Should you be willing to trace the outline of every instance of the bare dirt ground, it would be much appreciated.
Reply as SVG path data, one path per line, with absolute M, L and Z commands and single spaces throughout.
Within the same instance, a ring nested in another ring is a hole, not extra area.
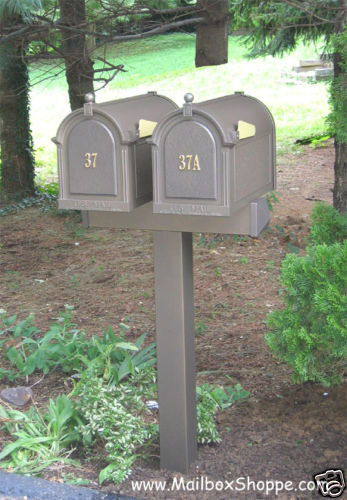
M 220 445 L 199 447 L 198 459 L 187 476 L 183 476 L 186 481 L 196 478 L 196 465 L 201 475 L 213 481 L 230 481 L 247 476 L 255 482 L 269 480 L 292 481 L 295 489 L 300 481 L 312 481 L 313 475 L 331 468 L 343 468 L 345 464 L 345 385 L 330 389 L 314 384 L 292 385 L 288 368 L 273 358 L 264 341 L 266 313 L 281 307 L 279 278 L 281 262 L 287 252 L 296 246 L 303 255 L 309 226 L 309 216 L 314 200 L 332 201 L 334 150 L 331 142 L 326 148 L 314 149 L 306 146 L 302 154 L 280 157 L 277 169 L 277 188 L 279 203 L 275 204 L 270 227 L 258 238 L 194 234 L 194 259 L 197 371 L 215 371 L 208 375 L 198 374 L 198 383 L 208 382 L 225 385 L 238 382 L 251 393 L 249 400 L 218 415 L 218 424 L 222 439 Z M 130 339 L 134 339 L 146 331 L 151 339 L 155 337 L 155 317 L 152 236 L 151 232 L 97 229 L 83 230 L 77 217 L 43 215 L 36 208 L 1 218 L 1 274 L 0 307 L 22 318 L 34 312 L 37 325 L 43 329 L 49 325 L 66 304 L 74 305 L 78 324 L 88 332 L 101 334 L 109 324 L 116 330 L 120 322 L 125 321 L 131 326 Z M 173 480 L 173 473 L 159 470 L 159 448 L 157 444 L 150 460 L 136 462 L 131 478 L 120 485 L 104 484 L 103 491 L 120 492 L 144 498 L 251 499 L 275 498 L 275 492 L 254 491 L 251 483 L 250 491 L 197 491 L 133 492 L 131 480 Z M 34 387 L 36 401 L 40 405 L 67 389 L 65 375 L 50 374 Z M 97 487 L 98 472 L 106 462 L 81 458 L 83 467 L 74 474 L 91 479 L 91 487 Z M 312 493 L 297 490 L 279 494 L 279 498 L 290 500 L 312 498 Z M 62 469 L 46 471 L 43 477 L 60 482 Z M 32 375 L 29 386 L 39 380 L 40 375 Z

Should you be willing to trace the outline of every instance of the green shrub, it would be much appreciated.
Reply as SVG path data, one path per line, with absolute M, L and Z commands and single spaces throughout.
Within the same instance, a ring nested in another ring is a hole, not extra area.
M 339 213 L 333 206 L 321 202 L 315 204 L 311 214 L 311 218 L 312 224 L 310 230 L 310 244 L 317 245 L 325 244 L 330 245 L 336 242 L 343 242 L 347 235 L 347 216 Z
M 330 86 L 330 95 L 329 99 L 330 105 L 330 113 L 327 118 L 328 123 L 330 127 L 330 133 L 335 136 L 336 140 L 340 143 L 345 144 L 347 141 L 347 117 L 346 113 L 347 101 L 346 83 L 347 61 L 347 29 L 345 28 L 343 32 L 334 35 L 331 40 L 332 52 L 340 54 L 341 58 L 339 65 L 341 70 L 339 76 L 332 79 Z
M 341 382 L 346 362 L 347 318 L 346 280 L 347 257 L 347 242 L 330 245 L 320 245 L 309 247 L 307 255 L 302 258 L 292 254 L 287 255 L 283 262 L 281 279 L 284 286 L 284 298 L 286 305 L 284 310 L 270 313 L 267 320 L 270 331 L 265 337 L 272 352 L 289 365 L 293 370 L 293 382 L 303 382 L 309 380 L 329 385 Z M 331 238 L 332 233 L 323 230 L 320 237 Z

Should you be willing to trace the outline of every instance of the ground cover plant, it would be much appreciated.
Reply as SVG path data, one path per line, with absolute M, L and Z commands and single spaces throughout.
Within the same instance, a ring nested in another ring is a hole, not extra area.
M 65 395 L 57 396 L 56 401 L 50 400 L 45 412 L 41 412 L 33 406 L 26 412 L 6 408 L 0 403 L 0 425 L 8 434 L 16 439 L 5 446 L 0 453 L 0 467 L 16 473 L 29 474 L 39 474 L 46 468 L 57 462 L 61 462 L 73 464 L 78 462 L 70 458 L 71 454 L 74 450 L 73 446 L 81 439 L 77 428 L 78 416 L 74 408 L 73 402 Z
M 124 324 L 120 324 L 120 335 L 116 336 L 115 332 L 109 327 L 102 337 L 94 335 L 87 341 L 85 332 L 77 327 L 73 322 L 73 307 L 66 305 L 64 312 L 60 312 L 56 322 L 52 323 L 43 336 L 39 336 L 42 332 L 35 327 L 32 315 L 16 323 L 17 316 L 6 317 L 6 312 L 0 313 L 3 328 L 0 332 L 0 346 L 3 350 L 5 359 L 9 361 L 13 368 L 0 371 L 0 377 L 6 377 L 11 381 L 17 378 L 30 375 L 36 370 L 40 370 L 45 374 L 54 369 L 58 368 L 67 373 L 79 372 L 83 368 L 118 383 L 131 373 L 145 365 L 151 365 L 155 363 L 155 348 L 154 343 L 139 351 L 147 335 L 143 335 L 133 344 L 125 341 L 123 335 L 129 327 Z
M 22 198 L 19 202 L 8 204 L 0 208 L 0 216 L 4 216 L 12 213 L 16 213 L 20 210 L 32 207 L 37 207 L 43 212 L 56 212 L 57 208 L 58 189 L 59 191 L 58 183 L 53 181 L 54 182 L 46 182 L 42 185 L 37 185 L 36 188 L 35 195 L 34 196 Z
M 70 457 L 77 447 L 84 447 L 84 453 L 98 440 L 104 443 L 108 465 L 99 472 L 100 485 L 106 480 L 112 480 L 116 483 L 121 482 L 131 473 L 132 464 L 145 449 L 159 434 L 158 413 L 153 415 L 147 403 L 158 398 L 156 386 L 155 357 L 155 346 L 153 342 L 144 347 L 145 333 L 132 343 L 125 340 L 124 336 L 129 328 L 125 323 L 120 325 L 120 335 L 116 335 L 110 327 L 101 338 L 94 334 L 88 341 L 85 334 L 73 321 L 73 308 L 65 305 L 65 309 L 44 334 L 36 327 L 32 315 L 18 322 L 16 315 L 7 318 L 5 310 L 0 315 L 3 327 L 0 333 L 0 346 L 4 352 L 4 357 L 11 365 L 10 369 L 0 368 L 0 376 L 12 381 L 23 376 L 27 377 L 35 372 L 47 374 L 52 370 L 58 369 L 71 375 L 74 382 L 73 391 L 68 395 L 59 395 L 54 402 L 51 398 L 45 410 L 41 412 L 35 405 L 25 412 L 6 408 L 0 403 L 0 427 L 16 439 L 7 444 L 0 453 L 0 467 L 20 473 L 38 474 L 55 462 L 72 465 L 80 463 Z M 229 387 L 225 389 L 205 384 L 197 388 L 197 436 L 200 443 L 220 442 L 220 438 L 216 427 L 215 414 L 235 403 L 250 396 L 238 383 L 235 388 Z

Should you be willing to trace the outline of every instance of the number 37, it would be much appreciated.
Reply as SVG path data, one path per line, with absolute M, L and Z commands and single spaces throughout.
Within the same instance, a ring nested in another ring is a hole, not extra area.
M 96 161 L 97 153 L 85 153 L 85 160 L 84 167 L 87 168 L 91 168 L 89 167 L 96 168 Z

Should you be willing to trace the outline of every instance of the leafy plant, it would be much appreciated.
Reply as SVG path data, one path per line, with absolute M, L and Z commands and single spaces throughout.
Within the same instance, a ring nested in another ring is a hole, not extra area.
M 201 444 L 214 442 L 219 443 L 221 439 L 216 426 L 215 419 L 215 415 L 218 410 L 223 410 L 229 407 L 235 402 L 249 397 L 249 392 L 244 390 L 240 384 L 236 384 L 235 388 L 229 387 L 212 386 L 208 384 L 204 384 L 197 387 L 197 439 Z
M 8 410 L 0 405 L 0 419 L 1 427 L 18 439 L 6 445 L 0 454 L 0 467 L 10 468 L 15 472 L 37 474 L 57 460 L 77 464 L 69 458 L 73 450 L 72 446 L 81 441 L 86 449 L 101 439 L 104 443 L 108 465 L 101 470 L 99 476 L 100 483 L 111 479 L 117 483 L 122 481 L 130 474 L 133 463 L 140 454 L 144 455 L 149 444 L 158 437 L 159 431 L 157 415 L 152 413 L 146 405 L 146 401 L 157 398 L 157 390 L 154 367 L 141 362 L 137 369 L 128 377 L 117 383 L 93 373 L 87 369 L 83 371 L 70 396 L 58 396 L 56 402 L 50 400 L 46 413 L 41 414 L 33 407 L 26 413 L 15 410 Z M 197 417 L 198 439 L 200 443 L 220 442 L 220 438 L 214 418 L 217 411 L 227 408 L 234 402 L 248 397 L 249 393 L 238 384 L 234 387 L 215 387 L 205 384 L 197 389 Z M 79 478 L 66 477 L 67 481 L 81 484 Z
M 213 269 L 213 270 L 215 274 L 216 277 L 221 277 L 222 275 L 222 268 L 219 266 L 218 266 Z
M 1 426 L 7 430 L 11 435 L 17 438 L 15 441 L 8 443 L 0 453 L 0 468 L 11 468 L 12 471 L 27 474 L 37 474 L 54 462 L 61 461 L 72 463 L 77 463 L 69 458 L 72 451 L 71 446 L 80 441 L 80 435 L 75 428 L 78 422 L 78 417 L 71 400 L 65 394 L 57 397 L 57 401 L 50 400 L 46 412 L 41 415 L 36 408 L 31 407 L 28 412 L 21 412 L 17 410 L 10 410 L 0 405 L 0 423 L 3 422 Z
M 153 368 L 148 367 L 133 375 L 129 379 L 117 385 L 97 376 L 91 377 L 87 370 L 83 373 L 73 392 L 76 408 L 81 416 L 81 422 L 78 427 L 78 432 L 82 435 L 84 445 L 89 446 L 94 441 L 101 438 L 105 443 L 105 448 L 107 455 L 106 460 L 110 463 L 100 471 L 99 480 L 101 484 L 107 479 L 111 479 L 115 482 L 121 482 L 130 474 L 132 464 L 138 456 L 139 448 L 158 434 L 158 424 L 150 418 L 150 412 L 145 403 L 146 398 L 153 399 L 155 392 L 155 373 Z
M 32 315 L 17 323 L 17 316 L 6 317 L 6 313 L 0 313 L 0 319 L 4 327 L 0 332 L 0 345 L 4 350 L 4 358 L 8 360 L 13 368 L 9 370 L 0 369 L 0 379 L 5 376 L 11 380 L 23 376 L 31 375 L 36 369 L 46 374 L 50 371 L 58 368 L 67 373 L 79 372 L 87 368 L 89 372 L 101 375 L 107 379 L 111 378 L 117 383 L 143 366 L 155 364 L 155 343 L 142 347 L 147 334 L 143 334 L 135 343 L 125 342 L 122 335 L 116 336 L 111 327 L 106 331 L 101 339 L 94 334 L 88 342 L 84 331 L 77 328 L 77 325 L 73 323 L 73 307 L 67 305 L 64 312 L 60 312 L 56 322 L 53 322 L 43 336 L 37 336 L 42 332 L 35 327 Z M 124 332 L 128 327 L 121 323 L 120 328 Z
M 312 139 L 311 146 L 313 148 L 322 148 L 327 146 L 327 142 L 331 137 L 331 135 L 329 134 L 322 134 L 321 137 L 316 137 Z
M 212 248 L 216 248 L 219 244 L 225 241 L 226 235 L 218 234 L 220 233 L 214 234 L 199 233 L 199 238 L 197 243 L 199 247 L 206 247 L 210 249 Z
M 80 362 L 78 356 L 81 350 L 85 349 L 86 341 L 84 332 L 80 330 L 72 323 L 73 313 L 73 308 L 66 306 L 65 311 L 60 313 L 57 321 L 51 324 L 48 330 L 41 338 L 37 336 L 42 332 L 35 327 L 32 315 L 21 321 L 17 322 L 16 314 L 8 319 L 4 314 L 0 316 L 2 323 L 5 328 L 0 331 L 0 336 L 5 336 L 2 340 L 4 351 L 4 358 L 10 361 L 13 368 L 7 375 L 10 380 L 26 375 L 32 374 L 35 370 L 39 370 L 46 374 L 51 370 L 60 367 L 64 372 L 69 372 L 80 367 Z
M 203 335 L 208 330 L 208 326 L 202 321 L 199 321 L 195 323 L 195 331 L 197 335 Z
M 330 133 L 322 132 L 322 133 L 312 136 L 308 137 L 304 137 L 295 141 L 295 144 L 305 145 L 307 144 L 312 145 L 310 146 L 314 148 L 319 147 L 323 147 L 326 145 L 326 141 L 331 138 L 331 134 Z
M 36 186 L 35 195 L 30 197 L 26 197 L 15 203 L 10 204 L 0 208 L 0 216 L 5 216 L 11 214 L 16 213 L 27 208 L 33 207 L 37 207 L 44 212 L 55 211 L 57 207 L 58 189 L 58 183 L 54 182 L 41 186 Z
M 298 254 L 299 254 L 299 248 L 290 241 L 288 241 L 287 245 L 287 249 L 289 253 Z
M 274 191 L 270 191 L 267 195 L 266 197 L 269 210 L 270 210 L 272 213 L 274 208 L 274 204 L 279 202 L 278 198 L 278 194 Z
M 347 347 L 347 318 L 346 314 L 347 306 L 346 292 L 347 284 L 346 270 L 347 266 L 347 240 L 343 244 L 337 243 L 329 246 L 325 244 L 309 247 L 307 255 L 302 258 L 289 253 L 283 261 L 281 279 L 284 286 L 284 299 L 286 306 L 284 310 L 270 313 L 267 320 L 270 331 L 265 337 L 272 352 L 289 365 L 293 370 L 293 382 L 315 381 L 328 385 L 341 382 L 346 363 Z M 326 234 L 323 230 L 324 238 Z
M 213 389 L 206 384 L 203 385 L 197 388 L 197 441 L 203 444 L 212 442 L 217 443 L 221 441 L 221 439 L 216 426 L 215 415 L 219 407 L 218 401 L 213 394 Z
M 132 465 L 140 452 L 144 453 L 146 448 L 151 441 L 158 437 L 159 429 L 156 417 L 152 415 L 146 405 L 146 400 L 157 399 L 154 368 L 147 366 L 119 384 L 111 383 L 102 378 L 88 375 L 87 371 L 83 372 L 73 392 L 76 407 L 82 419 L 77 429 L 83 437 L 83 443 L 88 447 L 97 439 L 104 439 L 108 465 L 99 472 L 99 483 L 109 479 L 117 483 L 122 481 L 130 474 Z M 238 384 L 234 387 L 215 387 L 205 384 L 197 388 L 197 421 L 198 441 L 202 443 L 219 442 L 220 438 L 216 425 L 214 417 L 217 411 L 225 409 L 235 402 L 248 397 L 249 393 Z
M 78 477 L 71 473 L 62 473 L 62 477 L 64 481 L 65 484 L 70 485 L 75 485 L 82 486 L 88 485 L 90 484 L 90 480 L 88 479 L 84 479 L 80 477 Z
M 107 466 L 100 471 L 99 479 L 101 483 L 108 479 L 119 483 L 129 475 L 133 463 L 140 453 L 144 454 L 149 443 L 158 436 L 159 430 L 156 414 L 151 413 L 146 404 L 146 400 L 156 399 L 155 362 L 155 343 L 143 347 L 146 334 L 141 335 L 134 343 L 126 342 L 122 336 L 129 328 L 126 324 L 120 323 L 121 334 L 117 336 L 110 327 L 100 339 L 94 334 L 88 342 L 84 332 L 73 323 L 73 308 L 67 305 L 65 310 L 40 338 L 41 331 L 36 328 L 32 316 L 18 322 L 16 315 L 7 318 L 5 310 L 0 312 L 3 328 L 0 332 L 0 341 L 7 359 L 16 370 L 2 370 L 1 375 L 11 378 L 30 374 L 37 369 L 45 373 L 54 368 L 60 368 L 68 372 L 79 371 L 71 396 L 59 396 L 55 402 L 51 400 L 45 413 L 41 414 L 33 407 L 26 413 L 15 410 L 7 410 L 0 405 L 0 419 L 3 423 L 2 427 L 17 439 L 5 446 L 0 455 L 1 467 L 9 467 L 16 472 L 37 474 L 57 460 L 70 461 L 71 447 L 81 439 L 86 448 L 101 439 L 105 444 Z M 203 443 L 220 441 L 214 418 L 217 410 L 223 410 L 235 401 L 249 396 L 240 385 L 224 388 L 205 385 L 197 388 L 198 441 Z
M 101 376 L 105 379 L 117 384 L 123 380 L 129 375 L 133 375 L 144 367 L 155 365 L 156 361 L 155 353 L 156 349 L 154 342 L 145 347 L 142 347 L 147 334 L 143 334 L 133 343 L 125 342 L 122 337 L 117 337 L 110 327 L 101 339 L 94 335 L 89 342 L 86 354 L 80 355 L 79 358 L 84 365 L 87 372 L 91 375 L 96 375 Z

